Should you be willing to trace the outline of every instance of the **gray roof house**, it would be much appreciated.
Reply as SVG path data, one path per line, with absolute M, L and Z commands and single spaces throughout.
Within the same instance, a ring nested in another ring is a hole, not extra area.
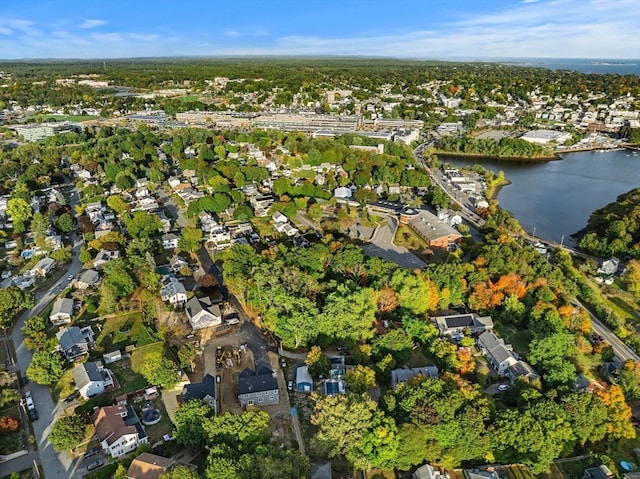
M 599 465 L 601 466 L 585 469 L 583 475 L 583 479 L 613 479 L 615 476 L 609 469 L 606 465 Z
M 199 298 L 193 297 L 188 301 L 186 302 L 185 311 L 190 323 L 194 330 L 220 325 L 222 321 L 222 314 L 220 308 L 217 304 L 212 304 L 210 297 Z
M 477 338 L 477 344 L 486 358 L 500 376 L 504 376 L 507 372 L 508 368 L 516 364 L 519 360 L 513 355 L 511 346 L 505 344 L 503 339 L 497 337 L 493 332 L 486 331 Z
M 162 243 L 164 249 L 174 249 L 178 247 L 178 245 L 179 237 L 176 235 L 172 233 L 168 233 L 163 235 L 162 235 L 161 239 Z
M 216 385 L 215 378 L 209 374 L 206 374 L 200 383 L 192 383 L 184 386 L 182 394 L 182 399 L 185 403 L 193 399 L 199 399 L 215 409 L 214 410 L 217 414 L 216 391 Z
M 619 267 L 620 262 L 619 259 L 613 257 L 609 259 L 602 262 L 598 270 L 598 273 L 608 276 L 616 273 Z
M 68 360 L 72 360 L 87 353 L 94 343 L 93 332 L 90 326 L 81 329 L 78 327 L 74 326 L 69 328 L 65 328 L 59 331 L 56 335 L 60 349 Z
M 429 464 L 425 464 L 418 468 L 412 475 L 412 479 L 448 479 L 447 475 L 441 473 L 440 471 Z
M 31 268 L 30 272 L 30 276 L 34 277 L 37 276 L 44 276 L 53 270 L 55 266 L 55 260 L 49 257 L 45 257 L 40 260 Z
M 297 368 L 296 373 L 296 391 L 301 392 L 307 392 L 309 393 L 313 391 L 313 380 L 308 370 L 308 366 L 305 365 Z
M 100 362 L 86 362 L 75 367 L 72 372 L 75 384 L 78 391 L 83 398 L 88 399 L 104 392 L 106 387 L 114 384 L 113 376 L 109 370 L 104 368 Z
M 164 278 L 162 282 L 162 287 L 160 293 L 162 301 L 168 302 L 175 307 L 182 307 L 187 301 L 187 293 L 183 284 L 177 279 L 174 277 L 170 276 Z
M 480 317 L 474 313 L 469 313 L 465 314 L 461 314 L 433 317 L 431 318 L 440 332 L 440 336 L 452 336 L 464 334 L 465 329 L 469 329 L 472 334 L 479 334 L 487 330 L 492 330 L 493 324 L 491 317 Z
M 526 362 L 519 359 L 516 363 L 508 367 L 506 371 L 506 375 L 510 378 L 513 383 L 516 379 L 521 378 L 526 381 L 530 382 L 536 379 L 540 378 L 540 376 L 533 368 L 533 367 Z
M 311 479 L 332 479 L 332 468 L 330 462 L 323 463 L 311 463 L 311 467 L 310 476 Z
M 426 367 L 396 369 L 391 371 L 391 383 L 393 390 L 400 384 L 409 382 L 412 379 L 417 377 L 428 378 L 438 378 L 438 370 L 436 366 L 424 366 Z
M 279 389 L 277 379 L 272 371 L 268 368 L 264 367 L 255 372 L 248 368 L 240 373 L 238 380 L 239 391 L 238 398 L 242 408 L 253 405 L 261 406 L 279 404 Z
M 74 312 L 74 300 L 67 298 L 62 298 L 55 301 L 52 308 L 49 318 L 51 322 L 54 326 L 59 326 L 65 324 L 70 323 Z
M 84 271 L 76 281 L 75 284 L 76 288 L 82 290 L 97 286 L 100 284 L 101 280 L 99 273 L 96 270 L 90 269 Z
M 174 255 L 170 260 L 169 262 L 169 266 L 174 273 L 178 274 L 183 267 L 189 267 L 189 263 L 181 256 L 179 255 Z

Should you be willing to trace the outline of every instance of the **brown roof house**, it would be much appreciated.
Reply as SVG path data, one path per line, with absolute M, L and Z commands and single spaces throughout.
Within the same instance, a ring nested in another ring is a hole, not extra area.
M 92 416 L 92 420 L 95 426 L 96 435 L 104 452 L 114 458 L 118 458 L 136 449 L 140 443 L 148 443 L 148 437 L 134 411 L 133 407 L 122 404 L 118 404 L 113 406 L 106 406 L 96 410 Z
M 127 472 L 127 479 L 157 479 L 165 472 L 172 469 L 174 467 L 175 461 L 174 460 L 146 452 L 144 452 L 133 460 Z

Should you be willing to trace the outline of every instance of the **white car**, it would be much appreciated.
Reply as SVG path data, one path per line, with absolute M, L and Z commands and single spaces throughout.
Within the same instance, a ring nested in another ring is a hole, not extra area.
M 74 279 L 74 275 L 68 275 L 67 279 L 68 281 L 72 281 Z
M 236 317 L 233 317 L 225 319 L 225 324 L 230 325 L 234 325 L 239 324 L 240 320 Z
M 509 390 L 510 386 L 507 384 L 500 384 L 497 388 L 498 391 L 503 392 Z

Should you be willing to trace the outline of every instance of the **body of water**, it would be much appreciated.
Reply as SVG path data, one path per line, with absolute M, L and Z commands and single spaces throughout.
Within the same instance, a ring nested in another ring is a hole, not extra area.
M 588 74 L 592 73 L 603 74 L 640 75 L 640 59 L 583 59 L 561 58 L 488 58 L 484 59 L 472 58 L 460 58 L 459 61 L 484 62 L 491 62 L 521 66 L 545 68 L 552 70 L 570 70 Z
M 602 152 L 598 151 L 571 153 L 562 155 L 563 160 L 544 162 L 515 162 L 452 158 L 441 158 L 441 161 L 457 166 L 481 164 L 486 168 L 496 172 L 503 171 L 506 177 L 511 183 L 500 190 L 498 198 L 501 207 L 510 212 L 528 232 L 533 232 L 534 228 L 536 236 L 559 243 L 564 235 L 564 244 L 573 244 L 570 236 L 585 227 L 590 214 L 595 210 L 613 201 L 621 194 L 640 186 L 640 151 L 619 150 Z

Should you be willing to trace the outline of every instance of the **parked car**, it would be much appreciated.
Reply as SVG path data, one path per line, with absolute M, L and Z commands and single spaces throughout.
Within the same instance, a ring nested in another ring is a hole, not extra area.
M 72 281 L 74 279 L 74 275 L 68 275 L 67 278 L 68 281 Z
M 500 384 L 497 389 L 498 391 L 502 392 L 506 391 L 510 389 L 510 386 L 507 384 Z
M 347 350 L 344 350 L 339 353 L 342 356 L 351 356 L 351 352 Z
M 221 381 L 221 377 L 222 376 L 218 375 L 216 377 L 216 383 L 220 383 Z
M 339 345 L 336 347 L 337 351 L 344 351 L 348 349 L 346 346 L 342 345 Z
M 239 324 L 240 321 L 238 317 L 230 317 L 225 319 L 225 324 L 230 325 L 234 325 Z
M 25 386 L 29 384 L 29 379 L 25 376 L 24 375 L 21 379 L 21 382 L 23 386 Z
M 100 449 L 98 448 L 90 448 L 92 449 L 88 449 L 84 454 L 84 458 L 87 458 L 92 456 L 100 452 Z
M 29 415 L 31 420 L 33 421 L 37 421 L 38 419 L 38 415 L 37 411 L 34 406 L 33 408 L 28 409 Z
M 94 461 L 88 465 L 87 470 L 90 471 L 98 468 L 102 466 L 103 465 L 103 461 L 100 460 L 96 460 Z
M 293 380 L 289 380 L 287 386 L 289 391 L 293 390 L 294 383 Z

